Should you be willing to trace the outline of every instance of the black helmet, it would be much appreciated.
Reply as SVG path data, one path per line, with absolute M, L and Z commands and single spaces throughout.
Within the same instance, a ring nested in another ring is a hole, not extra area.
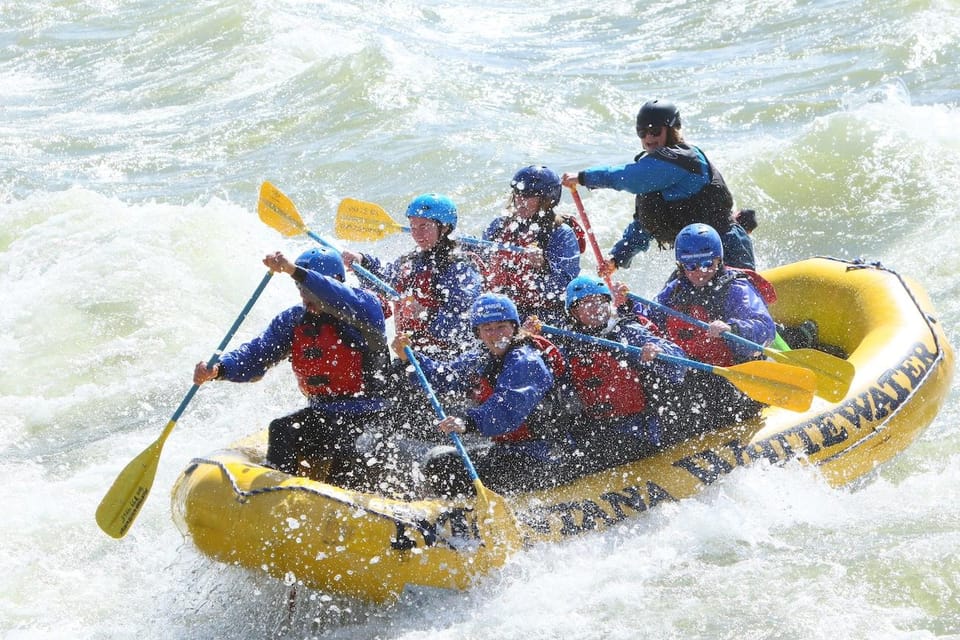
M 680 113 L 677 107 L 673 103 L 657 100 L 645 102 L 638 113 L 636 126 L 638 133 L 648 128 L 652 127 L 665 126 L 678 129 L 681 125 Z

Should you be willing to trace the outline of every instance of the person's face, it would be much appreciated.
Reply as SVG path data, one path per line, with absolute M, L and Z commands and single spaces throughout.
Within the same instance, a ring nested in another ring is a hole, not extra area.
M 516 331 L 516 327 L 514 323 L 510 321 L 498 321 L 481 324 L 477 327 L 478 336 L 480 340 L 493 355 L 499 357 L 504 355 L 509 347 L 512 338 Z
M 604 326 L 608 321 L 612 312 L 609 298 L 605 295 L 591 295 L 580 299 L 571 308 L 570 313 L 582 326 L 594 328 Z
M 638 135 L 641 139 L 644 150 L 648 153 L 666 145 L 667 135 L 667 127 L 663 126 L 656 126 L 652 127 L 647 127 L 642 129 L 638 129 Z
M 541 198 L 538 196 L 524 196 L 515 191 L 513 194 L 513 204 L 517 217 L 524 219 L 529 219 L 535 217 L 540 211 Z
M 715 275 L 719 267 L 720 261 L 718 257 L 708 261 L 678 262 L 678 266 L 683 272 L 685 276 L 696 289 L 705 286 Z
M 303 284 L 297 284 L 298 290 L 301 296 L 301 300 L 304 307 L 310 312 L 318 315 L 320 312 L 319 308 L 316 303 L 316 297 L 309 292 Z
M 412 237 L 419 248 L 425 252 L 431 249 L 438 243 L 440 224 L 436 221 L 428 218 L 418 217 L 411 217 L 409 220 Z

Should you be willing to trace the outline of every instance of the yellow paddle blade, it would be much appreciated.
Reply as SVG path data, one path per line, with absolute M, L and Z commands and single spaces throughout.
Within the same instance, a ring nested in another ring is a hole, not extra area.
M 810 407 L 816 385 L 816 377 L 810 370 L 795 366 L 760 360 L 745 363 L 726 368 L 717 366 L 713 367 L 713 372 L 727 379 L 739 389 L 754 400 L 766 404 L 785 408 L 795 411 L 805 411 Z
M 334 232 L 337 238 L 353 241 L 375 241 L 403 230 L 403 225 L 393 220 L 387 212 L 379 205 L 350 198 L 345 198 L 339 205 L 335 220 Z
M 485 557 L 485 564 L 490 567 L 497 567 L 502 566 L 509 556 L 520 549 L 523 543 L 523 537 L 516 519 L 503 497 L 487 489 L 478 477 L 474 482 L 477 498 L 478 527 L 481 538 L 488 547 Z
M 122 538 L 134 521 L 147 498 L 152 487 L 163 445 L 173 426 L 172 420 L 158 439 L 127 464 L 102 499 L 96 511 L 96 522 L 104 532 L 114 538 Z
M 275 229 L 286 237 L 298 235 L 306 232 L 306 228 L 293 202 L 282 192 L 266 180 L 261 187 L 258 204 L 258 215 L 263 222 Z
M 855 367 L 851 362 L 824 352 L 813 349 L 800 349 L 782 352 L 772 349 L 765 349 L 764 353 L 777 362 L 785 364 L 803 367 L 813 372 L 816 378 L 816 385 L 815 394 L 831 402 L 838 402 L 846 396 L 855 374 Z

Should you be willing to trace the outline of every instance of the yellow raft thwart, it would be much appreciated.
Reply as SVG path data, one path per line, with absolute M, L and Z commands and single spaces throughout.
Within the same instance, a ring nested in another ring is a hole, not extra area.
M 857 371 L 846 397 L 835 404 L 819 398 L 803 414 L 768 406 L 757 419 L 704 434 L 667 448 L 650 457 L 584 477 L 558 488 L 506 497 L 527 543 L 559 540 L 582 533 L 603 530 L 661 503 L 691 496 L 738 467 L 763 459 L 773 464 L 796 457 L 817 467 L 834 487 L 863 477 L 907 447 L 935 417 L 948 393 L 953 371 L 953 353 L 921 287 L 882 266 L 817 258 L 773 269 L 762 274 L 776 286 L 779 300 L 770 307 L 776 320 L 790 326 L 811 318 L 817 323 L 821 343 L 841 348 Z M 285 474 L 260 466 L 265 454 L 265 431 L 234 444 L 230 449 L 192 462 L 173 487 L 174 520 L 201 552 L 213 558 L 301 582 L 319 590 L 381 601 L 398 596 L 406 585 L 466 589 L 475 578 L 503 565 L 513 551 L 506 540 L 482 531 L 497 532 L 499 522 L 478 526 L 479 513 L 470 503 L 433 500 L 406 501 L 365 494 Z

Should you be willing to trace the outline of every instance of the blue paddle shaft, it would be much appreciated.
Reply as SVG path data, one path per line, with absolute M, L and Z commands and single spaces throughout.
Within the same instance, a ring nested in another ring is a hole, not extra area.
M 527 251 L 526 247 L 510 244 L 499 243 L 494 241 L 466 236 L 462 236 L 457 238 L 457 239 L 466 244 L 476 246 L 486 247 L 518 253 L 522 253 Z
M 710 325 L 705 322 L 661 304 L 632 293 L 628 293 L 627 297 L 642 304 L 655 308 L 665 313 L 704 330 L 709 330 Z M 764 351 L 764 346 L 749 340 L 743 337 L 727 331 L 722 333 L 721 336 L 730 342 L 737 343 L 743 346 L 760 351 Z
M 545 324 L 541 326 L 541 331 L 544 333 L 562 336 L 585 342 L 591 343 L 617 350 L 638 355 L 642 354 L 642 348 L 602 338 L 568 330 Z M 709 372 L 713 372 L 714 366 L 697 361 L 661 353 L 657 353 L 655 357 L 660 360 L 682 366 Z
M 355 263 L 350 268 L 359 276 L 363 278 L 395 299 L 399 299 L 401 296 L 395 289 L 371 272 L 359 264 Z M 335 251 L 339 254 L 340 252 L 328 242 L 311 230 L 306 229 L 307 235 L 320 244 Z
M 209 360 L 207 364 L 208 369 L 212 368 L 219 360 L 224 350 L 237 331 L 271 279 L 273 275 L 273 271 L 268 271 L 261 281 L 256 289 L 243 308 Z M 194 384 L 185 396 L 171 418 L 172 423 L 177 422 L 185 409 L 199 389 L 199 385 Z
M 420 365 L 413 351 L 409 346 L 404 346 L 404 352 L 408 360 L 413 366 L 420 384 L 430 401 L 438 418 L 442 421 L 447 417 Z M 475 482 L 478 480 L 478 475 L 472 462 L 459 436 L 456 432 L 450 432 L 449 435 L 455 446 L 468 472 L 470 479 Z
M 447 417 L 444 410 L 440 404 L 413 351 L 410 346 L 404 346 L 404 352 L 408 360 L 413 366 L 421 386 L 428 397 L 437 416 L 441 421 Z
M 473 246 L 487 247 L 514 252 L 524 252 L 528 250 L 525 247 L 509 244 L 498 243 L 494 241 L 467 236 L 458 236 L 456 239 L 465 244 Z M 398 229 L 409 234 L 411 231 L 410 227 L 400 225 Z

